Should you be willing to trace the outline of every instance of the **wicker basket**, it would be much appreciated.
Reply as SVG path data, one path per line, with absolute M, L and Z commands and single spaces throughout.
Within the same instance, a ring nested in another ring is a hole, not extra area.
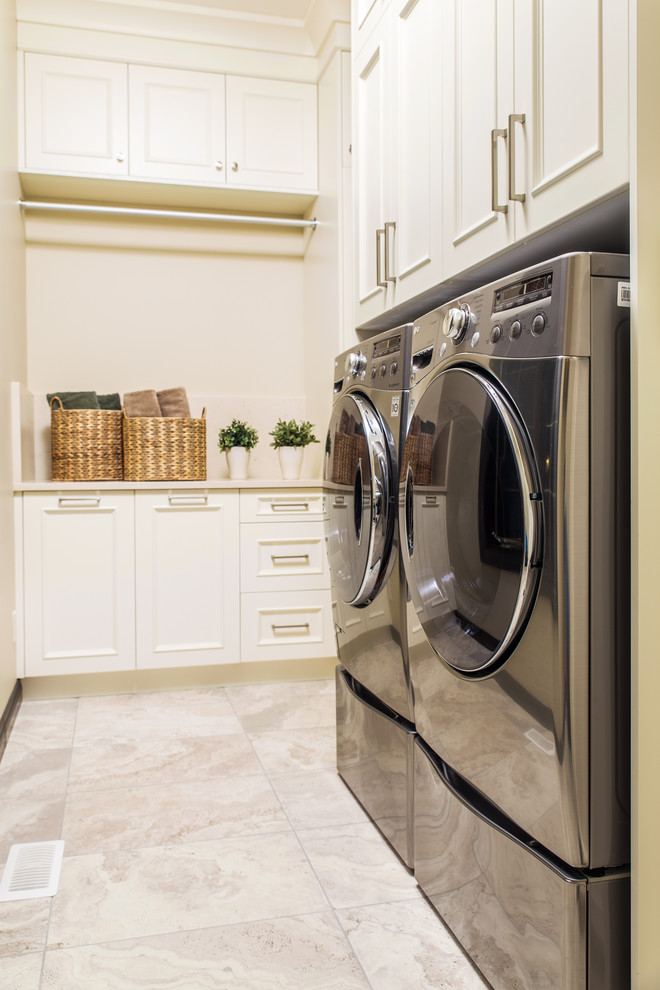
M 206 480 L 206 421 L 204 408 L 201 418 L 179 417 L 126 417 L 124 412 L 123 425 L 124 479 L 130 481 L 155 481 Z
M 122 412 L 117 410 L 93 409 L 65 409 L 59 396 L 53 396 L 51 403 L 51 476 L 53 481 L 90 481 L 123 480 L 122 429 Z

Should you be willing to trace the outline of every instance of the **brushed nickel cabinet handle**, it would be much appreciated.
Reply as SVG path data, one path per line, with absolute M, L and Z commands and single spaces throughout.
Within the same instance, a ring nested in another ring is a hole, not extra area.
M 382 257 L 381 238 L 385 238 L 385 228 L 380 228 L 376 230 L 376 284 L 380 287 L 387 288 L 387 281 L 381 279 Z
M 276 624 L 272 623 L 271 627 L 273 631 L 292 630 L 306 630 L 308 631 L 310 627 L 309 623 L 287 624 Z
M 278 554 L 280 555 L 271 554 L 271 559 L 273 563 L 284 560 L 290 560 L 294 561 L 301 560 L 309 562 L 310 555 L 306 553 L 304 554 Z
M 101 497 L 85 496 L 64 496 L 58 498 L 58 504 L 62 507 L 90 507 L 100 505 L 101 501 Z
M 508 118 L 508 129 L 509 133 L 508 146 L 509 200 L 520 202 L 525 202 L 525 193 L 515 193 L 516 182 L 515 175 L 515 123 L 525 125 L 525 114 L 511 114 Z
M 385 250 L 384 255 L 385 269 L 384 278 L 385 282 L 396 282 L 396 276 L 390 273 L 390 231 L 395 231 L 397 222 L 391 221 L 384 224 L 384 238 Z
M 506 214 L 508 211 L 508 204 L 498 204 L 499 171 L 498 168 L 498 148 L 497 143 L 499 138 L 507 138 L 507 129 L 493 129 L 491 132 L 491 207 L 493 211 Z
M 303 511 L 309 511 L 309 503 L 305 502 L 295 503 L 283 503 L 273 503 L 271 506 L 273 512 Z
M 169 504 L 174 506 L 179 505 L 206 505 L 208 502 L 208 496 L 204 495 L 194 496 L 185 496 L 183 495 L 179 496 L 169 495 L 168 498 Z

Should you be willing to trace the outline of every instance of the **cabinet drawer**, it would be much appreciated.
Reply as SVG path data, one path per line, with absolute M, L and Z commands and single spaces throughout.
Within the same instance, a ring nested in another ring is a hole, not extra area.
M 241 491 L 241 523 L 250 523 L 270 521 L 302 521 L 310 519 L 322 520 L 324 512 L 324 492 L 320 489 L 302 489 Z
M 319 522 L 303 522 L 291 527 L 285 527 L 277 523 L 263 523 L 241 527 L 241 591 L 246 592 L 327 589 L 330 585 L 323 525 Z
M 330 590 L 307 592 L 285 592 L 262 594 L 242 594 L 241 599 L 241 661 L 262 661 L 329 657 L 335 655 L 335 647 L 332 622 Z

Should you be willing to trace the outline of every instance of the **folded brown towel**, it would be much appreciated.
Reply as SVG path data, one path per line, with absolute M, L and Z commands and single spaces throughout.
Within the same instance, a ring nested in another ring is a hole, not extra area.
M 62 403 L 63 409 L 97 409 L 101 407 L 96 392 L 92 391 L 61 391 L 63 392 L 47 393 L 47 399 L 50 404 L 54 396 L 58 396 Z M 60 408 L 58 404 L 54 404 L 56 409 Z
M 161 412 L 157 396 L 155 390 L 143 390 L 139 391 L 129 392 L 124 394 L 124 408 L 127 417 L 161 417 Z
M 190 417 L 190 408 L 186 393 L 185 388 L 181 387 L 176 387 L 157 392 L 157 397 L 162 417 Z

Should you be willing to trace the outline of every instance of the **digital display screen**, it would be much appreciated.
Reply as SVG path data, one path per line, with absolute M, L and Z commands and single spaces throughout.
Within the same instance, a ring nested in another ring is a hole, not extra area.
M 400 350 L 401 344 L 401 335 L 398 334 L 374 344 L 372 357 L 375 359 Z
M 494 310 L 499 311 L 503 309 L 509 309 L 517 305 L 525 304 L 529 297 L 534 297 L 530 301 L 551 295 L 552 289 L 552 272 L 534 276 L 526 281 L 522 280 L 504 287 L 495 292 Z

